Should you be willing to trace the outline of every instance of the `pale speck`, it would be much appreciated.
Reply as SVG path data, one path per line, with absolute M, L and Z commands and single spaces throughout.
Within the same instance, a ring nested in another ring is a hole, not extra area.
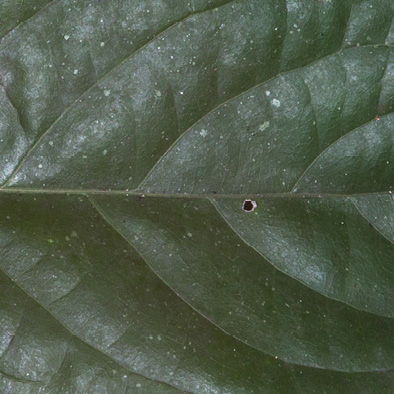
M 278 108 L 280 107 L 281 103 L 279 100 L 275 99 L 274 98 L 271 102 L 272 105 Z
M 107 150 L 103 150 L 102 154 L 105 155 L 109 152 Z
M 190 232 L 188 232 L 187 235 L 190 239 L 192 237 L 192 233 Z
M 67 41 L 70 37 L 69 35 L 64 35 L 64 39 Z
M 155 92 L 157 97 L 161 97 L 162 95 L 161 91 L 160 90 L 156 90 L 156 92 Z
M 49 144 L 51 146 L 53 146 L 54 142 L 53 144 L 53 141 L 49 141 L 48 145 Z
M 104 90 L 104 96 L 108 97 L 110 94 L 110 90 Z
M 202 129 L 199 134 L 204 138 L 207 136 L 208 132 L 207 130 L 203 129 Z
M 179 92 L 181 96 L 182 95 L 185 93 L 182 91 Z
M 161 340 L 162 339 L 160 335 L 158 335 L 157 338 L 160 342 Z
M 39 163 L 38 168 L 42 169 L 40 168 L 43 168 L 42 164 L 40 164 Z
M 265 90 L 265 94 L 266 96 L 270 96 L 271 92 L 267 90 L 266 92 Z
M 104 41 L 103 43 L 102 41 L 100 44 L 101 47 L 104 47 L 105 45 Z
M 267 129 L 270 125 L 270 122 L 269 121 L 265 121 L 264 123 L 259 126 L 259 131 L 263 131 Z
M 136 385 L 137 388 L 140 388 L 141 386 L 140 382 L 139 384 L 138 382 Z
M 74 75 L 78 74 L 78 70 L 76 68 L 73 73 L 74 73 Z

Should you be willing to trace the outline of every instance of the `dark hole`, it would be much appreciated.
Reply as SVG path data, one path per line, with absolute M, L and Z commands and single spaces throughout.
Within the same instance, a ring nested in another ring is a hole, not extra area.
M 251 200 L 248 199 L 243 202 L 243 204 L 242 209 L 247 212 L 249 212 L 253 211 L 256 207 L 257 206 L 255 202 Z

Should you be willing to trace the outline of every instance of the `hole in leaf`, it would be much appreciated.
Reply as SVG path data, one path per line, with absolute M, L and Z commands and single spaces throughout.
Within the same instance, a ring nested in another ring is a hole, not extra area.
M 249 199 L 245 199 L 243 202 L 242 209 L 246 212 L 250 212 L 254 211 L 257 207 L 257 202 Z

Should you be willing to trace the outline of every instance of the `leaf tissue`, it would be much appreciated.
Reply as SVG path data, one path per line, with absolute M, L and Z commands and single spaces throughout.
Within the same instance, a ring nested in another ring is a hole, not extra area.
M 304 394 L 391 394 L 394 390 L 394 97 L 394 2 L 389 0 L 1 0 L 0 11 L 0 394 L 127 394 L 131 393 Z

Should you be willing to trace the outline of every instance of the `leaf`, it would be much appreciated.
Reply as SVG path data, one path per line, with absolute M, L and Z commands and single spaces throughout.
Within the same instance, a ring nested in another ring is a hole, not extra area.
M 13 2 L 6 0 L 0 5 L 0 142 L 1 159 L 0 168 L 0 391 L 6 393 L 213 393 L 390 393 L 394 387 L 394 354 L 393 187 L 394 7 L 389 0 L 260 1 L 248 0 L 141 1 L 67 1 Z M 242 209 L 246 198 L 258 205 L 250 213 Z

